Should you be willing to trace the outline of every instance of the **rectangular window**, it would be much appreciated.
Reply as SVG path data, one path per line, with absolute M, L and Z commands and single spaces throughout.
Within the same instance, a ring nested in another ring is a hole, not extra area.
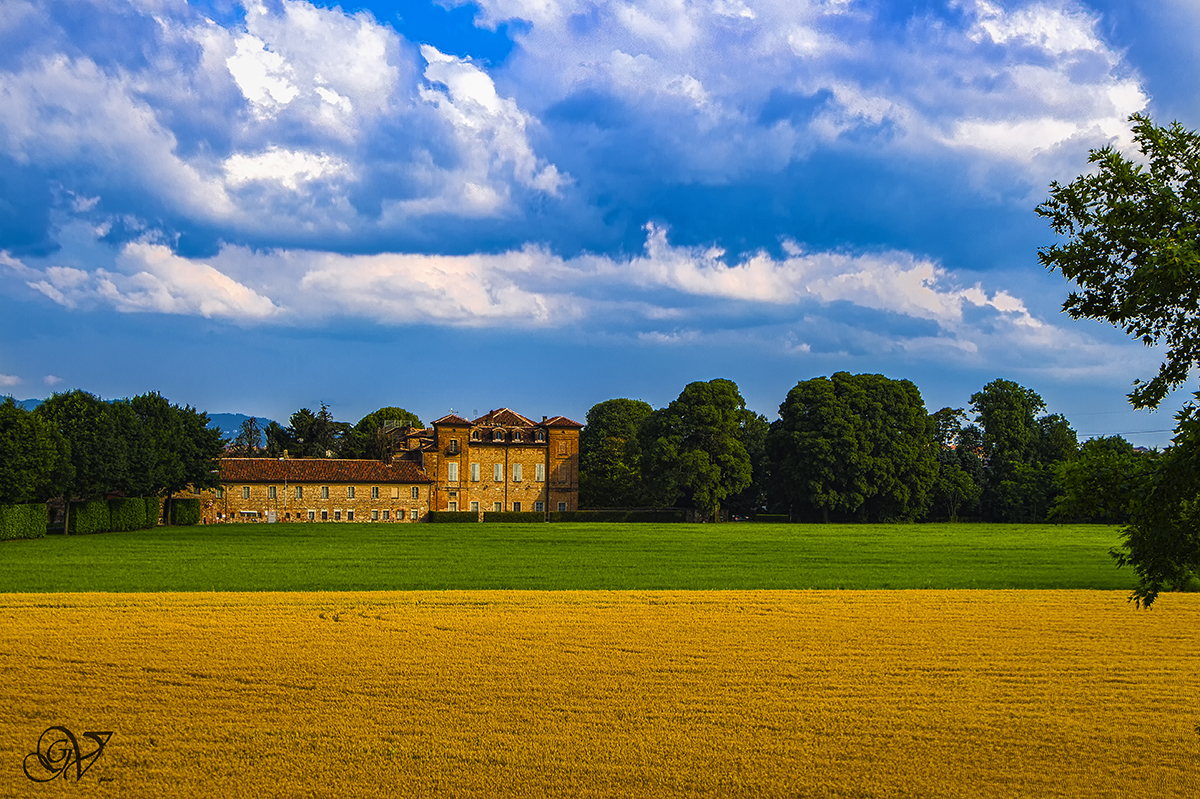
M 395 486 L 391 490 L 391 499 L 399 499 L 400 495 L 400 488 Z
M 495 502 L 493 506 L 493 510 L 497 512 L 503 512 L 503 502 Z
M 494 482 L 502 482 L 504 478 L 503 473 L 503 465 L 498 463 L 494 465 Z
M 329 515 L 328 511 L 326 510 L 322 510 L 321 513 L 321 520 L 324 521 L 328 521 Z
M 277 486 L 268 486 L 268 499 L 277 499 Z
M 294 495 L 295 499 L 303 499 L 303 486 L 296 486 L 295 488 Z
M 470 478 L 472 482 L 480 482 L 480 463 L 470 463 Z
M 544 512 L 544 502 L 538 500 L 535 504 L 535 512 Z
M 522 482 L 522 464 L 518 463 L 513 465 L 513 482 Z
M 513 511 L 516 512 L 520 512 L 521 510 L 521 502 L 517 501 L 513 502 Z
M 382 516 L 383 520 L 390 520 L 390 510 L 386 509 L 382 511 Z
M 225 490 L 223 486 L 219 486 L 216 490 L 216 495 L 217 499 L 223 499 Z
M 567 503 L 563 502 L 558 502 L 558 512 L 565 512 L 567 509 Z
M 347 489 L 347 499 L 355 499 L 355 487 L 350 485 Z
M 411 495 L 411 499 L 420 499 L 420 488 L 417 486 L 413 486 L 410 493 Z
M 451 439 L 449 442 L 449 454 L 457 454 L 459 447 L 459 443 L 458 439 Z
M 418 521 L 418 510 L 413 508 L 410 512 L 410 520 L 414 521 Z
M 558 455 L 562 456 L 568 454 L 567 447 L 567 442 L 563 441 L 558 442 L 557 451 Z
M 539 463 L 535 465 L 535 481 L 540 482 L 545 482 L 545 463 Z
M 335 510 L 334 513 L 334 520 L 336 521 L 340 521 L 341 519 L 341 511 L 339 510 Z
M 324 485 L 321 489 L 321 499 L 329 499 L 329 487 Z
M 454 512 L 458 510 L 458 505 L 457 501 L 449 501 L 449 511 Z
M 349 521 L 353 521 L 354 519 L 354 511 L 352 510 L 348 510 L 347 513 L 347 520 Z
M 448 465 L 448 482 L 458 482 L 458 468 L 459 464 L 456 462 L 450 462 Z
M 250 486 L 242 486 L 242 499 L 250 499 Z
M 474 501 L 470 503 L 470 508 L 471 512 L 479 512 L 479 502 Z
M 371 497 L 373 500 L 377 500 L 380 498 L 380 494 L 379 487 L 372 487 L 372 492 Z
M 311 521 L 315 520 L 315 511 L 310 510 L 308 511 L 307 512 L 307 517 L 309 521 Z
M 380 515 L 378 510 L 371 510 L 371 520 L 376 521 L 380 519 Z

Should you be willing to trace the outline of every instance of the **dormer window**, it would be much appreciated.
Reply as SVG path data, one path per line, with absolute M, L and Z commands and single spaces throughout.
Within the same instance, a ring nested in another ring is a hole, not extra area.
M 473 430 L 471 433 L 471 441 L 479 441 L 481 437 L 479 430 Z
M 493 433 L 493 441 L 500 442 L 504 441 L 504 431 L 501 429 L 495 429 Z
M 519 430 L 513 432 L 512 437 L 513 442 L 520 442 L 522 439 L 522 434 Z
M 535 441 L 541 443 L 545 441 L 545 435 L 544 431 L 539 430 L 535 432 Z

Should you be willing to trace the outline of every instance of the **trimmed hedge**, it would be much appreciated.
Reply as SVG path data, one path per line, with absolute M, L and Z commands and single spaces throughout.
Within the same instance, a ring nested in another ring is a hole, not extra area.
M 620 523 L 635 522 L 668 523 L 686 522 L 686 509 L 667 508 L 665 509 L 651 509 L 631 510 L 609 509 L 550 512 L 547 518 L 552 522 L 616 522 Z
M 23 504 L 21 505 L 0 505 L 0 540 L 6 540 L 39 538 L 45 536 L 49 517 L 47 505 L 43 504 Z
M 199 524 L 201 517 L 201 506 L 199 498 L 173 498 L 170 503 L 171 511 L 171 525 L 182 526 Z
M 87 534 L 105 532 L 111 530 L 111 517 L 108 503 L 102 500 L 70 502 L 67 534 Z
M 152 529 L 158 525 L 161 517 L 162 511 L 161 501 L 159 497 L 144 497 L 145 508 L 144 515 L 145 529 Z
M 547 520 L 545 512 L 533 511 L 529 512 L 523 511 L 485 511 L 483 515 L 483 523 L 543 523 Z
M 476 523 L 480 520 L 478 513 L 474 511 L 430 511 L 426 517 L 427 521 L 433 523 Z
M 754 522 L 773 523 L 789 523 L 790 521 L 788 514 L 755 514 L 753 518 Z
M 146 504 L 141 497 L 128 497 L 126 498 L 116 498 L 108 500 L 110 516 L 110 529 L 115 532 L 138 530 L 145 528 L 145 520 Z

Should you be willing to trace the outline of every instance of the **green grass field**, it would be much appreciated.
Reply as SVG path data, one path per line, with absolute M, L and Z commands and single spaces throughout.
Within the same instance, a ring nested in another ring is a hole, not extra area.
M 869 525 L 676 524 L 392 525 L 343 523 L 203 526 L 0 542 L 0 592 L 329 591 L 441 589 L 626 590 L 679 589 L 880 589 L 937 588 L 1042 589 L 1132 589 L 1134 575 L 1116 568 L 1107 551 L 1119 541 L 1117 528 L 1093 525 L 1004 525 L 982 524 Z

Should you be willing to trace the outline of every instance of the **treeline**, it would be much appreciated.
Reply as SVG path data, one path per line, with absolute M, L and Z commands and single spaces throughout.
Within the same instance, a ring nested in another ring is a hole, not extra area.
M 154 524 L 158 520 L 157 498 L 166 498 L 169 508 L 171 494 L 191 487 L 210 488 L 219 482 L 214 461 L 225 451 L 220 431 L 208 428 L 208 415 L 191 407 L 174 405 L 157 393 L 106 402 L 87 392 L 77 390 L 56 394 L 29 412 L 7 397 L 0 407 L 0 506 L 24 506 L 59 498 L 64 516 L 60 521 L 68 531 L 73 527 L 70 516 L 73 509 L 89 514 L 79 522 L 87 529 L 113 529 L 112 525 L 146 525 L 148 502 L 139 506 L 118 503 L 115 511 L 109 504 L 107 528 L 100 519 L 99 506 L 85 504 L 112 497 L 155 498 Z
M 1094 501 L 1098 490 L 1121 473 L 1141 468 L 1153 458 L 1118 437 L 1092 440 L 1079 447 L 1076 433 L 1062 415 L 1045 413 L 1045 403 L 1035 391 L 999 378 L 971 396 L 969 408 L 944 408 L 929 414 L 915 384 L 878 375 L 841 373 L 799 382 L 787 395 L 774 422 L 748 409 L 735 383 L 722 379 L 689 384 L 675 401 L 657 411 L 641 400 L 611 399 L 591 407 L 581 436 L 580 503 L 583 508 L 688 506 L 710 517 L 722 508 L 734 516 L 784 515 L 795 521 L 843 521 L 880 522 L 969 517 L 990 521 L 1039 522 L 1049 519 L 1121 522 L 1128 510 Z
M 334 420 L 326 404 L 321 403 L 317 412 L 305 407 L 292 414 L 286 427 L 272 421 L 263 426 L 256 417 L 245 419 L 231 444 L 229 454 L 236 457 L 280 457 L 286 452 L 291 457 L 324 457 L 378 459 L 386 458 L 390 451 L 390 440 L 384 429 L 387 423 L 420 428 L 424 426 L 417 415 L 399 407 L 386 406 L 366 415 L 355 424 Z

